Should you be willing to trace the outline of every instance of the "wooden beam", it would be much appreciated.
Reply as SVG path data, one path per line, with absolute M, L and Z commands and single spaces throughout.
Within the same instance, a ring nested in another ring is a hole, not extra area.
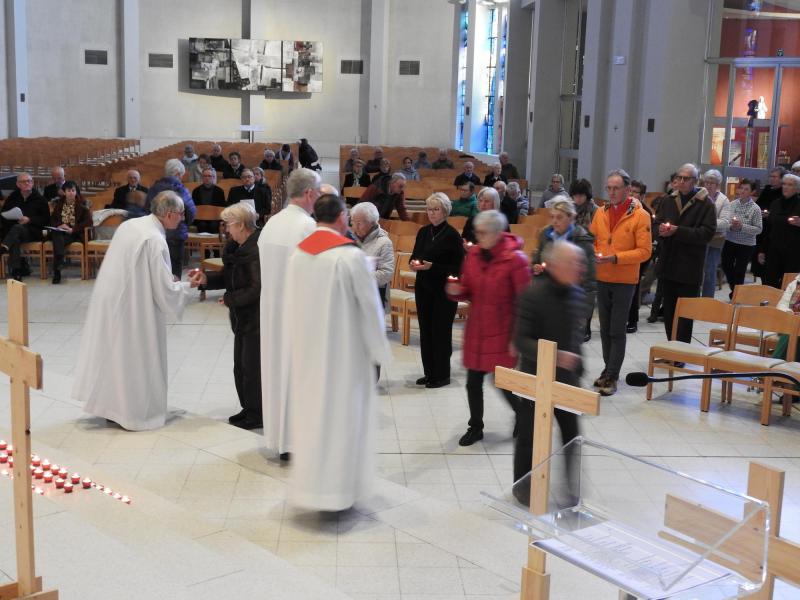
M 42 385 L 42 363 L 41 356 L 36 353 L 32 352 L 20 343 L 12 340 L 0 339 L 0 371 L 34 389 L 40 389 Z M 13 328 L 9 322 L 9 329 Z
M 0 600 L 10 600 L 20 598 L 19 588 L 17 582 L 11 583 L 0 586 Z M 42 578 L 38 576 L 35 580 L 37 591 L 42 589 Z

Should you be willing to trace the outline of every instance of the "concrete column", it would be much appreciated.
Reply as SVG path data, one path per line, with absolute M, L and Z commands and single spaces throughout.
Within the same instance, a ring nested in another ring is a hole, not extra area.
M 512 0 L 509 5 L 508 43 L 506 57 L 505 97 L 503 121 L 503 150 L 508 151 L 512 163 L 517 165 L 523 178 L 527 178 L 527 149 L 529 114 L 529 72 L 531 64 L 531 36 L 533 17 L 532 5 L 523 9 L 521 0 Z
M 119 97 L 121 120 L 121 127 L 120 136 L 136 138 L 140 137 L 141 125 L 140 76 L 141 69 L 140 44 L 140 9 L 139 0 L 121 0 L 120 20 L 121 42 L 121 71 L 119 75 L 121 83 L 121 93 Z
M 8 132 L 10 137 L 24 137 L 29 135 L 29 118 L 27 98 L 28 90 L 27 31 L 26 6 L 25 0 L 9 0 L 5 3 L 6 15 L 6 52 L 8 87 Z
M 372 0 L 370 19 L 369 88 L 368 143 L 372 145 L 382 144 L 386 133 L 386 108 L 388 77 L 388 61 L 390 0 Z
M 242 19 L 241 34 L 241 39 L 247 39 L 251 38 L 251 26 L 253 17 L 252 13 L 253 9 L 251 0 L 242 0 L 242 6 L 241 15 Z M 259 101 L 264 99 L 248 92 L 242 92 L 240 103 L 240 124 L 251 124 L 251 103 L 258 98 Z M 240 135 L 241 139 L 249 139 L 250 132 L 242 131 Z

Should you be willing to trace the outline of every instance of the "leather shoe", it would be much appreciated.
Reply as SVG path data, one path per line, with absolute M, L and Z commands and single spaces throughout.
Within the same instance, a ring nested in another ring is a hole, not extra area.
M 228 423 L 233 424 L 246 420 L 248 413 L 246 409 L 242 409 L 240 412 L 228 418 Z
M 433 388 L 438 388 L 446 386 L 450 384 L 451 380 L 448 378 L 436 381 L 428 381 L 425 385 L 425 387 L 430 389 Z
M 627 333 L 634 333 L 638 331 L 638 325 L 634 323 L 635 324 L 631 324 L 627 325 L 626 330 Z
M 263 428 L 263 423 L 262 419 L 258 418 L 247 417 L 242 420 L 234 423 L 235 426 L 246 430 L 251 430 Z
M 31 271 L 30 266 L 26 263 L 28 262 L 23 261 L 19 271 L 21 276 L 29 276 L 31 275 Z
M 282 461 L 287 462 L 291 460 L 291 454 L 288 452 L 283 453 L 279 454 L 279 459 Z
M 467 431 L 459 440 L 459 446 L 469 446 L 483 439 L 483 434 L 482 430 L 478 430 L 470 427 Z
M 606 374 L 604 370 L 599 377 L 592 383 L 593 387 L 600 387 L 604 384 L 606 379 Z
M 657 314 L 650 314 L 647 319 L 647 322 L 653 324 L 651 323 L 655 323 L 658 321 L 658 317 Z
M 610 378 L 606 378 L 602 385 L 598 389 L 599 394 L 604 397 L 612 395 L 616 393 L 617 389 L 617 381 Z
M 426 385 L 428 382 L 429 381 L 427 377 L 423 376 L 423 377 L 417 379 L 415 383 L 417 385 Z
M 55 270 L 54 273 L 52 280 L 52 284 L 60 284 L 61 280 L 61 271 L 59 270 Z
M 584 344 L 585 343 L 590 341 L 592 337 L 592 335 L 591 331 L 587 331 L 583 339 Z

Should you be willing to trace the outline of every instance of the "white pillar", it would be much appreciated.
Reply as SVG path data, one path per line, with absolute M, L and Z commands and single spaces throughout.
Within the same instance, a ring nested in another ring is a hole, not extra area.
M 520 0 L 512 0 L 509 6 L 508 44 L 506 58 L 505 99 L 503 122 L 503 149 L 509 153 L 511 162 L 517 166 L 523 178 L 527 178 L 526 166 L 529 114 L 529 94 L 528 85 L 531 62 L 531 32 L 533 17 L 532 7 L 522 8 Z
M 8 131 L 10 137 L 24 137 L 29 135 L 29 118 L 27 98 L 28 90 L 27 33 L 26 4 L 25 0 L 6 0 L 6 38 L 8 86 Z
M 369 77 L 369 108 L 368 131 L 368 144 L 377 145 L 384 143 L 386 128 L 386 110 L 388 75 L 389 18 L 390 6 L 390 0 L 372 0 L 371 7 L 370 32 Z
M 139 0 L 122 0 L 121 4 L 122 68 L 122 92 L 120 96 L 122 119 L 122 125 L 121 137 L 140 138 L 141 126 L 140 75 L 141 70 L 140 45 L 140 11 Z

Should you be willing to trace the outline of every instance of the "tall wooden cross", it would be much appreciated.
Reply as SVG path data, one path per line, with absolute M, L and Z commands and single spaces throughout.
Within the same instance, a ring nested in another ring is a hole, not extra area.
M 599 414 L 599 394 L 580 388 L 555 381 L 557 356 L 557 346 L 554 341 L 538 340 L 537 375 L 532 375 L 501 367 L 496 367 L 496 386 L 533 399 L 535 403 L 534 411 L 533 466 L 542 464 L 552 454 L 552 440 L 554 409 L 560 408 L 593 415 Z M 520 596 L 521 600 L 548 600 L 550 581 L 546 569 L 546 556 L 545 552 L 529 544 L 527 565 L 523 567 Z M 548 464 L 543 464 L 531 479 L 530 512 L 537 515 L 546 513 L 549 490 L 550 469 Z
M 0 587 L 0 600 L 16 599 L 57 600 L 58 594 L 57 590 L 43 591 L 41 577 L 36 577 L 35 566 L 34 539 L 30 461 L 31 451 L 30 428 L 30 403 L 29 388 L 42 389 L 42 357 L 27 348 L 28 338 L 27 289 L 25 285 L 14 280 L 8 280 L 8 339 L 0 338 L 0 371 L 10 376 L 11 386 L 11 421 L 12 443 L 14 448 L 13 493 L 15 518 L 17 581 Z

